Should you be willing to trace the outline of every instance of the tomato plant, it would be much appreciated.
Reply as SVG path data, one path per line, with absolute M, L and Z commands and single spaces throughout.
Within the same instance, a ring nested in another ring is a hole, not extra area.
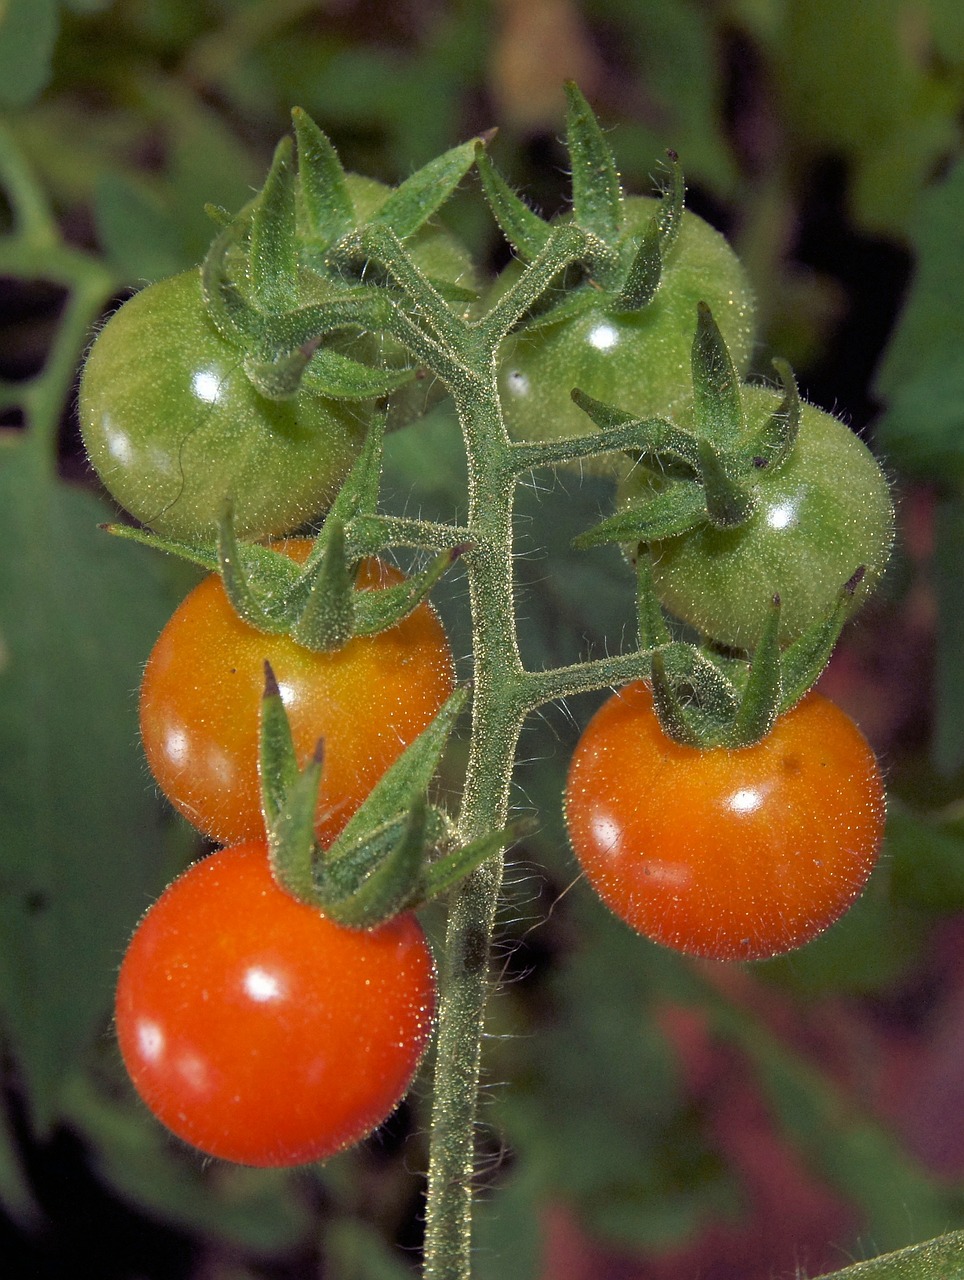
M 507 428 L 513 439 L 545 439 L 592 434 L 592 423 L 570 398 L 572 387 L 641 417 L 673 415 L 692 400 L 691 355 L 697 304 L 705 300 L 715 315 L 739 370 L 746 370 L 753 344 L 753 295 L 742 266 L 724 238 L 697 215 L 685 211 L 678 239 L 664 266 L 661 282 L 653 300 L 639 311 L 615 311 L 600 303 L 552 324 L 548 315 L 541 323 L 510 336 L 500 349 L 498 383 Z M 641 234 L 659 207 L 657 199 L 632 196 L 624 201 L 628 234 Z M 515 263 L 506 268 L 505 279 L 515 278 L 519 269 Z
M 205 311 L 198 271 L 192 271 L 152 284 L 132 297 L 107 321 L 90 350 L 81 381 L 79 404 L 82 432 L 89 459 L 113 497 L 142 522 L 163 535 L 188 540 L 213 537 L 224 499 L 232 497 L 238 536 L 256 538 L 287 532 L 320 512 L 333 497 L 358 451 L 370 414 L 364 405 L 331 399 L 302 388 L 291 400 L 268 400 L 257 392 L 242 367 L 243 351 L 220 336 Z
M 166 890 L 140 923 L 122 963 L 116 999 L 117 1034 L 127 1070 L 146 1105 L 170 1130 L 212 1156 L 258 1166 L 292 1165 L 322 1159 L 365 1136 L 388 1116 L 410 1084 L 430 1034 L 435 1006 L 434 964 L 424 933 L 412 914 L 401 915 L 373 931 L 355 931 L 342 928 L 280 890 L 271 877 L 266 845 L 255 842 L 219 851 L 195 864 Z
M 813 406 L 804 403 L 796 443 L 781 465 L 759 471 L 752 491 L 757 508 L 744 525 L 723 531 L 705 523 L 695 530 L 652 544 L 653 579 L 658 596 L 670 611 L 719 643 L 749 649 L 757 643 L 774 593 L 781 595 L 781 637 L 786 644 L 831 612 L 841 588 L 861 564 L 866 570 L 854 596 L 856 608 L 875 587 L 888 561 L 893 538 L 893 510 L 886 479 L 871 452 L 844 423 Z M 750 434 L 777 408 L 781 396 L 769 389 L 750 386 L 743 393 Z M 618 500 L 621 506 L 653 493 L 661 484 L 653 472 L 640 465 L 621 482 Z
M 678 745 L 664 735 L 656 716 L 650 686 L 637 681 L 610 697 L 585 729 L 572 759 L 566 789 L 566 817 L 573 848 L 587 878 L 609 907 L 637 931 L 676 950 L 719 960 L 764 959 L 803 945 L 839 918 L 859 895 L 877 859 L 884 823 L 884 788 L 873 754 L 854 723 L 829 700 L 812 693 L 780 720 L 766 738 L 750 748 L 701 750 Z
M 423 603 L 399 624 L 373 636 L 355 637 L 339 650 L 325 653 L 309 651 L 286 635 L 266 635 L 237 618 L 218 575 L 204 579 L 183 601 L 161 633 L 147 663 L 140 696 L 141 733 L 149 765 L 163 792 L 195 826 L 222 844 L 260 837 L 264 831 L 258 771 L 258 736 L 265 659 L 269 660 L 278 680 L 300 762 L 305 764 L 320 737 L 325 740 L 325 763 L 319 793 L 315 834 L 326 845 L 337 835 L 383 773 L 431 721 L 452 690 L 454 678 L 451 655 L 443 628 L 431 606 Z M 362 563 L 358 585 L 373 588 L 401 580 L 399 571 L 372 559 Z M 282 547 L 293 559 L 305 560 L 312 545 L 308 540 L 291 540 Z

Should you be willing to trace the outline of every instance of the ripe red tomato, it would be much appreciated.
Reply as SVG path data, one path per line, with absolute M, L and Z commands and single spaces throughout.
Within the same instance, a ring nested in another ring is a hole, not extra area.
M 149 765 L 164 794 L 198 829 L 224 845 L 264 836 L 258 769 L 258 742 L 265 659 L 269 659 L 278 680 L 301 765 L 310 757 L 319 738 L 324 738 L 326 751 L 316 818 L 316 835 L 322 844 L 330 844 L 387 769 L 432 720 L 454 688 L 453 662 L 443 627 L 429 604 L 422 604 L 397 626 L 371 637 L 357 637 L 333 653 L 310 652 L 285 635 L 264 635 L 236 617 L 218 575 L 204 579 L 182 602 L 162 632 L 148 660 L 140 695 L 141 734 Z M 400 580 L 400 572 L 372 559 L 361 566 L 360 586 L 376 587 Z M 311 545 L 308 540 L 291 540 L 282 547 L 293 559 L 305 560 Z
M 611 697 L 588 723 L 571 761 L 566 793 L 567 824 L 575 853 L 591 884 L 611 909 L 640 933 L 675 950 L 718 960 L 764 959 L 802 946 L 839 918 L 862 891 L 877 858 L 884 828 L 885 802 L 882 780 L 872 751 L 852 721 L 829 700 L 812 693 L 780 720 L 767 738 L 750 748 L 700 750 L 676 744 L 663 733 L 655 714 L 650 686 L 634 682 Z
M 180 1137 L 212 1156 L 261 1167 L 293 1165 L 326 1158 L 360 1139 L 387 1118 L 409 1086 L 430 1035 L 435 1007 L 434 964 L 424 933 L 414 915 L 404 914 L 370 932 L 345 929 L 282 891 L 271 878 L 266 845 L 256 842 L 221 850 L 196 863 L 167 889 L 139 925 L 122 963 L 116 999 L 116 1025 L 122 1056 L 136 1089 L 155 1116 Z

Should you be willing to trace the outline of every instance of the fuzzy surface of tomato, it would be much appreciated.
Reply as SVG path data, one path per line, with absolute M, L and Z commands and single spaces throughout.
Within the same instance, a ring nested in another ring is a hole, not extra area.
M 253 843 L 218 851 L 193 865 L 167 889 L 142 920 L 123 959 L 116 997 L 116 1027 L 123 1059 L 137 1091 L 155 1116 L 178 1136 L 211 1156 L 254 1166 L 288 1166 L 326 1158 L 362 1138 L 386 1119 L 409 1087 L 432 1029 L 436 996 L 433 958 L 416 917 L 406 913 L 371 931 L 347 930 L 282 891 L 271 878 L 266 844 Z
M 650 686 L 637 681 L 612 696 L 589 722 L 572 757 L 566 789 L 566 820 L 573 848 L 590 884 L 612 911 L 645 937 L 679 951 L 715 960 L 761 960 L 798 948 L 834 923 L 859 896 L 878 857 L 885 820 L 885 793 L 874 755 L 854 723 L 830 701 L 813 692 L 781 719 L 767 738 L 750 748 L 701 750 L 676 744 L 664 734 L 656 716 Z
M 360 449 L 371 414 L 371 403 L 337 401 L 302 388 L 293 398 L 276 402 L 260 395 L 242 369 L 244 350 L 221 337 L 207 315 L 196 270 L 149 285 L 122 305 L 100 330 L 84 366 L 79 395 L 81 429 L 90 462 L 113 497 L 137 519 L 160 534 L 187 541 L 213 539 L 225 498 L 233 499 L 237 535 L 251 539 L 285 533 L 315 516 L 330 503 Z
M 813 406 L 804 403 L 796 444 L 780 466 L 760 472 L 752 488 L 758 507 L 744 526 L 723 531 L 706 524 L 691 532 L 651 544 L 654 584 L 658 597 L 671 612 L 718 643 L 749 650 L 758 642 L 774 593 L 781 598 L 781 641 L 788 645 L 808 627 L 831 614 L 841 588 L 861 565 L 865 573 L 853 595 L 853 610 L 872 592 L 887 565 L 893 541 L 894 514 L 887 480 L 872 453 L 844 423 Z M 743 388 L 749 430 L 760 427 L 781 401 L 781 395 L 762 386 Z M 621 481 L 617 501 L 621 507 L 654 491 L 659 483 L 641 466 Z
M 179 606 L 157 640 L 146 667 L 140 695 L 141 736 L 150 768 L 165 795 L 197 828 L 220 843 L 229 844 L 264 836 L 257 757 L 265 659 L 277 677 L 301 766 L 310 758 L 320 737 L 326 745 L 316 818 L 316 836 L 325 846 L 335 838 L 388 767 L 429 724 L 454 688 L 453 662 L 444 629 L 431 606 L 425 602 L 394 627 L 370 637 L 357 637 L 330 654 L 309 651 L 287 636 L 263 634 L 238 618 L 228 601 L 220 577 L 212 575 L 201 582 Z M 362 562 L 358 585 L 374 589 L 401 580 L 400 572 L 376 560 Z M 301 562 L 310 552 L 310 540 L 294 539 L 279 547 Z
M 671 416 L 692 402 L 691 355 L 699 301 L 707 302 L 729 346 L 737 370 L 745 372 L 752 351 L 754 306 L 752 291 L 742 266 L 723 236 L 695 214 L 686 211 L 678 239 L 664 265 L 661 283 L 651 303 L 636 312 L 619 312 L 601 303 L 567 319 L 521 330 L 507 339 L 498 356 L 498 383 L 507 429 L 513 439 L 546 440 L 591 434 L 595 428 L 588 416 L 573 403 L 569 394 L 575 386 L 598 399 L 641 417 Z M 629 232 L 642 233 L 658 208 L 657 200 L 631 196 L 625 202 Z M 510 263 L 497 291 L 517 275 L 518 267 Z M 612 459 L 599 459 L 596 466 L 612 470 Z

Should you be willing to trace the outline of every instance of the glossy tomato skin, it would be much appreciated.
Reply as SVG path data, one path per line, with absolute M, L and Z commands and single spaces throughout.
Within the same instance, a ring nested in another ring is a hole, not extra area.
M 743 268 L 724 238 L 698 216 L 686 211 L 678 239 L 664 267 L 663 278 L 653 301 L 637 312 L 616 312 L 601 304 L 574 317 L 510 335 L 499 353 L 498 383 L 507 429 L 513 439 L 544 440 L 590 434 L 594 429 L 589 417 L 571 401 L 570 392 L 575 386 L 598 399 L 641 417 L 672 416 L 692 401 L 691 354 L 699 301 L 707 302 L 728 343 L 734 362 L 741 373 L 747 368 L 753 346 L 753 294 Z M 641 234 L 657 209 L 657 200 L 633 196 L 624 202 L 632 229 Z M 514 277 L 519 269 L 512 263 L 506 270 L 506 281 Z M 612 460 L 599 459 L 599 464 L 611 470 Z
M 805 403 L 796 444 L 782 466 L 758 473 L 753 489 L 758 508 L 744 525 L 728 531 L 707 526 L 652 545 L 654 586 L 665 607 L 718 643 L 751 650 L 759 640 L 774 593 L 781 598 L 781 640 L 788 645 L 810 626 L 831 614 L 841 589 L 861 564 L 866 569 L 852 601 L 855 610 L 873 590 L 887 565 L 893 541 L 893 508 L 886 478 L 871 452 L 843 422 Z M 750 429 L 761 425 L 780 403 L 781 395 L 763 387 L 746 387 L 743 395 Z M 654 490 L 651 474 L 639 467 L 622 480 L 617 500 L 621 506 Z
M 90 461 L 112 496 L 139 520 L 160 534 L 183 540 L 213 539 L 225 497 L 233 499 L 237 535 L 252 539 L 288 532 L 318 514 L 331 502 L 360 448 L 371 413 L 371 404 L 332 400 L 302 388 L 292 399 L 272 402 L 259 394 L 242 369 L 243 350 L 224 340 L 207 317 L 198 270 L 153 283 L 124 303 L 99 332 L 85 363 L 79 394 L 81 430 Z
M 406 913 L 371 931 L 348 931 L 279 889 L 270 874 L 266 844 L 258 842 L 218 851 L 194 865 L 168 888 L 143 919 L 122 962 L 116 999 L 116 1027 L 122 1055 L 134 1085 L 153 1114 L 181 1138 L 213 1157 L 261 1167 L 294 1165 L 326 1158 L 360 1139 L 387 1118 L 409 1086 L 430 1035 L 435 1007 L 435 981 L 432 955 L 416 917 Z
M 377 781 L 408 745 L 427 727 L 455 686 L 452 659 L 443 627 L 429 604 L 423 604 L 396 626 L 371 637 L 357 637 L 333 653 L 312 653 L 285 635 L 264 635 L 236 617 L 218 575 L 205 578 L 179 606 L 157 640 L 146 667 L 140 695 L 141 732 L 148 763 L 163 792 L 196 827 L 219 843 L 231 844 L 264 835 L 258 772 L 258 737 L 266 658 L 278 679 L 301 765 L 309 759 L 319 738 L 325 739 L 325 758 L 316 819 L 316 835 L 325 846 L 334 839 Z M 376 560 L 363 563 L 358 585 L 372 587 L 400 580 L 401 574 Z M 295 539 L 279 545 L 295 559 L 304 560 L 312 544 L 307 540 Z
M 666 738 L 654 713 L 651 689 L 639 681 L 613 695 L 587 725 L 572 759 L 566 789 L 566 818 L 572 845 L 587 879 L 614 913 L 651 940 L 687 954 L 718 960 L 759 960 L 801 947 L 837 920 L 860 894 L 878 857 L 885 817 L 884 787 L 873 753 L 852 721 L 830 701 L 813 692 L 779 721 L 767 739 L 747 749 L 699 751 Z

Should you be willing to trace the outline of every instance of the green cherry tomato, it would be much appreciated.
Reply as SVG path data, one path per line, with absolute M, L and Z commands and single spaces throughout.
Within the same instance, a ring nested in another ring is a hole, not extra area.
M 813 406 L 804 404 L 797 440 L 788 458 L 779 467 L 760 471 L 753 488 L 758 507 L 743 526 L 723 531 L 707 526 L 651 545 L 655 591 L 668 610 L 716 642 L 748 650 L 758 642 L 774 593 L 781 598 L 781 639 L 786 645 L 832 611 L 841 589 L 861 565 L 866 571 L 854 594 L 854 609 L 872 591 L 888 561 L 893 539 L 893 509 L 887 481 L 871 452 L 844 423 Z M 761 425 L 780 403 L 780 394 L 764 387 L 745 387 L 744 400 L 750 432 Z M 624 506 L 659 487 L 651 472 L 640 466 L 621 481 L 617 502 Z
M 91 463 L 114 498 L 143 523 L 162 535 L 189 541 L 212 539 L 225 498 L 233 499 L 237 535 L 251 540 L 290 531 L 328 506 L 358 453 L 370 415 L 370 406 L 332 400 L 304 389 L 288 401 L 270 401 L 258 393 L 242 369 L 243 351 L 221 337 L 206 314 L 197 270 L 146 286 L 112 315 L 92 345 L 82 376 L 79 404 L 82 434 Z
M 115 1010 L 117 1036 L 128 1073 L 147 1107 L 176 1135 L 214 1157 L 260 1167 L 290 1166 L 323 1159 L 363 1138 L 388 1117 L 409 1086 L 432 1030 L 436 997 L 433 957 L 419 922 L 407 912 L 372 930 L 349 930 L 280 890 L 271 875 L 264 841 L 222 849 L 194 864 L 166 890 L 141 921 L 121 965 Z
M 737 369 L 745 372 L 753 346 L 753 295 L 742 266 L 723 236 L 694 214 L 685 211 L 680 234 L 664 266 L 662 280 L 653 301 L 636 312 L 616 312 L 603 302 L 573 317 L 509 335 L 499 354 L 498 382 L 507 429 L 513 439 L 544 440 L 591 434 L 594 428 L 589 418 L 572 401 L 569 394 L 575 386 L 600 400 L 642 417 L 671 416 L 692 401 L 691 356 L 698 302 L 707 302 L 728 344 Z M 657 200 L 635 196 L 625 202 L 631 230 L 642 232 L 657 209 Z M 497 290 L 518 273 L 517 265 L 511 264 Z

